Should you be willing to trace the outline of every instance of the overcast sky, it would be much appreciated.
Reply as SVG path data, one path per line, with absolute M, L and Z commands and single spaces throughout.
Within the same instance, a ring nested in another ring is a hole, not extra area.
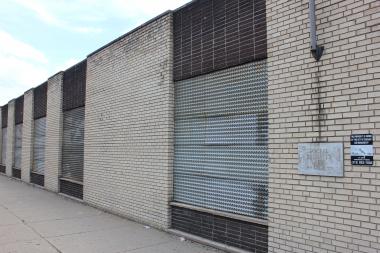
M 169 9 L 175 9 L 191 0 L 1 0 L 0 17 L 0 106 L 5 104 L 10 100 L 19 96 L 32 87 L 38 86 L 60 70 L 64 70 L 85 58 L 88 54 L 130 30 Z

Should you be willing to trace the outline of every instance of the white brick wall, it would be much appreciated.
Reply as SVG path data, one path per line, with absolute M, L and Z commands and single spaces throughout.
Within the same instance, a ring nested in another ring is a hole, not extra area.
M 164 229 L 169 227 L 169 202 L 171 198 L 172 184 L 173 136 L 173 99 L 174 95 L 172 77 L 172 16 L 168 14 L 144 26 L 112 44 L 88 58 L 86 99 L 85 140 L 84 200 L 90 204 L 144 223 Z
M 12 170 L 14 155 L 14 145 L 15 125 L 15 119 L 14 115 L 15 109 L 15 100 L 13 100 L 8 103 L 8 113 L 7 134 L 7 148 L 6 153 L 7 151 L 6 158 L 6 172 L 7 176 L 11 177 L 12 175 Z
M 47 96 L 46 132 L 45 161 L 45 188 L 51 191 L 58 192 L 59 188 L 59 183 L 58 179 L 60 171 L 61 165 L 62 136 L 62 126 L 63 122 L 62 105 L 62 96 L 63 76 L 63 72 L 61 72 L 48 79 Z
M 325 0 L 317 0 L 317 20 L 319 39 L 319 44 L 325 46 L 325 52 L 320 63 L 315 62 L 310 53 L 310 44 L 308 24 L 308 0 L 267 0 L 269 71 L 270 156 L 271 160 L 270 168 L 269 252 L 342 252 L 346 253 L 357 252 L 380 252 L 380 165 L 379 161 L 380 137 L 380 39 L 380 28 L 379 24 L 380 2 L 376 0 L 347 0 L 343 1 Z M 297 173 L 298 160 L 297 149 L 298 142 L 340 142 L 345 144 L 345 177 L 302 176 Z M 350 166 L 350 135 L 354 133 L 373 133 L 375 140 L 375 166 L 370 167 Z M 318 98 L 322 105 L 321 115 L 318 117 Z M 320 80 L 319 85 L 317 79 L 318 75 Z
M 33 143 L 33 89 L 32 89 L 24 93 L 24 102 L 23 121 L 23 125 L 22 148 L 22 158 L 21 171 L 22 181 L 30 183 L 30 171 L 32 167 Z

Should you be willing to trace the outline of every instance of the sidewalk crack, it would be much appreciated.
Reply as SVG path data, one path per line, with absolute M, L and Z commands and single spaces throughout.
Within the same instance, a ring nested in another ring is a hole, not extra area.
M 21 218 L 13 212 L 7 207 L 1 204 L 0 205 L 0 206 L 7 210 L 10 213 L 18 219 L 27 227 L 30 229 L 44 241 L 49 244 L 52 248 L 56 250 L 57 253 L 64 253 L 60 250 L 53 244 L 48 240 L 42 236 L 42 235 L 31 226 L 23 219 Z

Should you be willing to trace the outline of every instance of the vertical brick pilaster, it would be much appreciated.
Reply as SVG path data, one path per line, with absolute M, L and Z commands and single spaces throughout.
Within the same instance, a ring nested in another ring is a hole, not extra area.
M 30 171 L 32 166 L 33 142 L 33 99 L 34 101 L 33 89 L 32 89 L 24 93 L 24 104 L 23 125 L 22 148 L 22 156 L 21 173 L 22 181 L 30 183 Z
M 102 208 L 114 213 L 166 230 L 170 226 L 169 205 L 172 189 L 173 137 L 173 106 L 174 86 L 172 76 L 172 14 L 167 14 L 154 20 L 137 30 L 114 42 L 98 52 L 88 57 L 87 67 L 84 166 L 84 201 L 94 206 Z
M 10 178 L 12 175 L 12 170 L 14 155 L 14 145 L 15 125 L 15 100 L 11 100 L 8 105 L 8 109 L 7 138 L 7 142 L 6 169 L 6 173 Z
M 175 123 L 175 88 L 174 81 L 173 82 L 170 80 L 174 80 L 174 18 L 172 14 L 170 21 L 170 31 L 169 35 L 168 44 L 169 49 L 168 56 L 167 67 L 170 71 L 167 71 L 169 83 L 168 88 L 168 113 L 167 118 L 168 126 L 167 139 L 168 141 L 167 164 L 168 169 L 167 184 L 168 193 L 167 198 L 168 206 L 173 199 L 173 188 L 174 180 L 173 176 L 174 168 L 174 151 L 175 139 L 174 135 Z M 167 213 L 168 220 L 166 224 L 168 228 L 172 227 L 171 224 L 171 219 L 172 215 L 171 212 L 171 208 L 168 208 Z
M 47 100 L 46 132 L 45 165 L 45 188 L 54 192 L 58 192 L 59 188 L 59 184 L 58 180 L 61 164 L 62 131 L 62 92 L 63 76 L 63 72 L 61 72 L 48 79 Z

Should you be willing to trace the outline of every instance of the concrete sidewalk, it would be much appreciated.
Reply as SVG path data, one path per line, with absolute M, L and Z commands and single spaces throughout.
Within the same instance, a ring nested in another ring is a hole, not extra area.
M 189 241 L 182 242 L 179 238 L 157 230 L 146 228 L 142 225 L 103 212 L 74 201 L 26 184 L 8 178 L 0 175 L 0 253 L 87 253 L 147 253 L 151 252 L 158 253 L 168 253 L 172 252 L 185 253 L 221 252 Z

